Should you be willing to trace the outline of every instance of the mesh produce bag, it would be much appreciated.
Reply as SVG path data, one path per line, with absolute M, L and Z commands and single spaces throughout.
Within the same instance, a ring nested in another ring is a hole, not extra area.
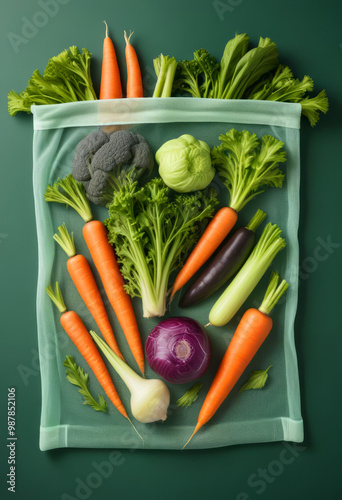
M 42 394 L 40 437 L 40 450 L 64 447 L 174 449 L 181 449 L 194 429 L 200 408 L 221 359 L 238 324 L 238 315 L 224 327 L 207 327 L 212 349 L 210 368 L 200 380 L 203 384 L 198 400 L 188 408 L 177 407 L 176 402 L 193 384 L 167 384 L 171 394 L 171 403 L 165 423 L 144 424 L 134 421 L 143 441 L 138 436 L 131 425 L 112 405 L 80 354 L 60 325 L 60 314 L 44 291 L 47 285 L 59 281 L 67 307 L 78 312 L 88 329 L 99 331 L 67 273 L 65 252 L 53 241 L 53 235 L 64 221 L 74 236 L 77 252 L 86 256 L 92 267 L 117 339 L 125 359 L 132 367 L 136 367 L 121 328 L 107 299 L 82 236 L 83 220 L 75 211 L 57 203 L 45 203 L 44 195 L 47 185 L 71 173 L 74 151 L 79 141 L 98 127 L 110 125 L 126 128 L 145 137 L 154 152 L 166 141 L 188 133 L 214 147 L 219 144 L 219 135 L 233 128 L 254 132 L 260 137 L 268 133 L 283 141 L 287 156 L 283 189 L 269 188 L 239 212 L 238 227 L 246 225 L 259 207 L 268 214 L 267 222 L 278 224 L 288 245 L 274 260 L 269 270 L 241 309 L 241 314 L 249 307 L 259 307 L 266 289 L 271 269 L 277 270 L 290 284 L 286 297 L 272 312 L 274 327 L 236 386 L 214 416 L 196 435 L 188 445 L 188 449 L 200 449 L 255 442 L 286 441 L 302 442 L 303 437 L 298 374 L 294 337 L 294 325 L 297 303 L 298 275 L 298 243 L 297 236 L 299 212 L 300 152 L 299 148 L 301 105 L 264 101 L 200 99 L 184 98 L 160 99 L 151 98 L 77 102 L 68 104 L 33 106 L 34 124 L 33 178 L 39 254 L 39 270 L 37 296 L 37 312 Z M 66 378 L 63 362 L 68 354 L 90 375 L 90 387 L 93 394 L 102 394 L 108 402 L 108 413 L 96 412 L 91 407 L 82 405 L 82 397 Z M 204 325 L 208 322 L 209 311 L 221 293 L 222 289 L 203 302 L 187 309 L 179 309 L 175 299 L 165 317 L 190 316 Z M 253 370 L 265 369 L 272 364 L 270 376 L 264 389 L 239 393 L 239 389 Z M 143 318 L 141 300 L 133 297 L 132 301 L 143 342 L 161 318 Z M 118 392 L 130 415 L 129 391 L 112 368 L 108 366 Z M 213 185 L 223 206 L 229 203 L 229 192 L 216 175 Z M 107 208 L 92 205 L 94 217 L 104 220 L 108 215 Z M 146 378 L 158 378 L 155 374 L 146 363 Z

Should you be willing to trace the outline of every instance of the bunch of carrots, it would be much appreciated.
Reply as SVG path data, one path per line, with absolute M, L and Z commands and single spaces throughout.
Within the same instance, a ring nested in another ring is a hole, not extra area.
M 104 21 L 106 28 L 106 33 L 103 45 L 103 53 L 101 79 L 100 90 L 100 99 L 113 99 L 122 98 L 123 96 L 120 74 L 116 53 L 113 42 L 108 35 L 108 24 Z M 125 52 L 127 72 L 126 98 L 138 98 L 143 97 L 143 89 L 141 72 L 137 55 L 135 50 L 130 42 L 133 32 L 131 32 L 128 37 L 125 30 L 124 35 L 126 45 Z
M 108 240 L 107 231 L 103 223 L 98 220 L 93 220 L 93 215 L 83 185 L 74 179 L 71 174 L 65 178 L 58 180 L 54 185 L 48 186 L 44 195 L 47 202 L 55 202 L 63 204 L 74 209 L 84 219 L 83 234 L 84 238 L 109 300 L 118 319 L 133 355 L 142 373 L 144 374 L 144 355 L 142 343 L 131 300 L 124 288 L 124 281 L 120 272 L 113 249 Z M 60 236 L 53 236 L 69 256 L 68 269 L 77 289 L 93 316 L 105 338 L 119 357 L 123 358 L 112 333 L 109 329 L 105 311 L 100 295 L 86 259 L 76 255 L 72 239 L 63 225 L 60 229 Z
M 64 204 L 74 209 L 84 220 L 83 233 L 84 238 L 109 300 L 121 326 L 129 346 L 139 368 L 144 376 L 144 355 L 142 343 L 131 300 L 124 288 L 124 281 L 119 270 L 114 251 L 108 240 L 106 228 L 100 220 L 93 220 L 93 215 L 83 185 L 74 179 L 71 174 L 64 179 L 60 179 L 54 184 L 47 187 L 44 197 L 47 202 L 55 202 Z M 53 237 L 69 257 L 66 264 L 70 276 L 77 290 L 99 328 L 107 344 L 118 357 L 124 360 L 116 340 L 99 290 L 89 264 L 85 256 L 76 253 L 73 235 L 69 233 L 64 222 Z M 47 287 L 46 292 L 61 313 L 60 322 L 64 330 L 85 360 L 110 400 L 117 409 L 131 424 L 136 431 L 117 392 L 106 366 L 91 336 L 81 318 L 75 311 L 67 310 L 58 282 L 56 282 L 56 287 L 54 292 L 51 286 Z

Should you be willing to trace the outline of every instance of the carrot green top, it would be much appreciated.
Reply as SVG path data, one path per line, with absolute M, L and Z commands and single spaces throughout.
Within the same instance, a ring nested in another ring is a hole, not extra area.
M 273 272 L 270 277 L 270 281 L 263 300 L 261 306 L 259 307 L 259 311 L 267 315 L 269 315 L 273 308 L 287 289 L 289 285 L 286 280 L 282 280 L 278 287 L 279 278 L 279 274 L 277 272 Z
M 76 256 L 76 251 L 74 242 L 73 233 L 69 233 L 65 224 L 64 222 L 62 225 L 58 227 L 59 234 L 55 233 L 53 236 L 54 240 L 58 243 L 68 256 L 69 258 L 74 256 L 75 254 Z
M 50 285 L 46 288 L 46 292 L 50 298 L 54 303 L 60 312 L 63 313 L 67 311 L 61 291 L 59 285 L 58 281 L 56 281 L 55 290 L 54 292 L 51 285 Z
M 85 222 L 87 222 L 93 219 L 93 217 L 88 198 L 87 198 L 85 190 L 82 183 L 75 180 L 71 173 L 63 179 L 58 179 L 52 186 L 48 184 L 44 197 L 47 202 L 55 202 L 64 204 L 76 210 L 78 214 L 82 217 Z
M 263 186 L 282 187 L 283 181 L 285 176 L 278 167 L 278 164 L 286 161 L 286 153 L 283 149 L 284 143 L 270 135 L 264 135 L 260 140 L 255 133 L 251 133 L 245 129 L 241 132 L 231 128 L 226 134 L 220 135 L 219 139 L 222 144 L 212 149 L 211 153 L 213 166 L 216 167 L 220 177 L 230 193 L 230 207 L 238 212 L 253 198 L 264 191 Z

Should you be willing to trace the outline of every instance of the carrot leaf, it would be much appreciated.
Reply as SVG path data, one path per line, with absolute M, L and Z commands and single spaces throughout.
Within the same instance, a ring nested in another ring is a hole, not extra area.
M 268 377 L 268 370 L 274 365 L 270 365 L 266 370 L 260 370 L 254 371 L 252 372 L 250 377 L 246 383 L 240 388 L 239 392 L 242 392 L 246 390 L 255 389 L 260 389 L 264 387 Z
M 87 222 L 93 219 L 93 217 L 89 201 L 87 197 L 82 183 L 75 180 L 71 174 L 62 179 L 58 179 L 52 186 L 48 184 L 44 197 L 46 202 L 55 202 L 60 203 L 72 208 L 82 217 L 85 222 Z
M 81 367 L 77 365 L 73 357 L 68 355 L 62 365 L 67 368 L 66 372 L 66 376 L 69 382 L 74 385 L 80 388 L 78 392 L 84 397 L 84 405 L 90 405 L 94 410 L 99 411 L 106 412 L 107 406 L 105 399 L 100 394 L 97 402 L 90 393 L 89 386 L 89 376 Z
M 198 382 L 193 385 L 187 392 L 177 400 L 176 404 L 180 407 L 188 407 L 192 405 L 198 398 L 198 393 L 201 388 L 203 384 Z
M 58 281 L 56 281 L 55 287 L 55 291 L 53 291 L 51 284 L 47 287 L 46 288 L 46 292 L 49 297 L 53 302 L 61 313 L 63 313 L 68 310 L 67 309 L 65 305 L 64 301 L 59 285 Z
M 282 280 L 282 281 L 278 287 L 279 278 L 279 274 L 276 272 L 272 272 L 270 278 L 269 284 L 265 294 L 264 298 L 260 307 L 259 306 L 259 311 L 265 314 L 269 315 L 276 304 L 285 292 L 289 286 L 286 280 Z
M 281 187 L 285 176 L 278 167 L 278 164 L 286 161 L 286 153 L 283 149 L 284 143 L 270 135 L 266 135 L 259 139 L 255 133 L 251 133 L 245 129 L 241 132 L 231 128 L 226 134 L 220 135 L 221 144 L 213 149 L 211 153 L 213 166 L 217 168 L 220 177 L 230 193 L 230 207 L 238 212 L 253 198 L 264 191 L 261 186 Z
M 68 256 L 69 258 L 74 256 L 76 253 L 73 235 L 73 233 L 69 233 L 65 224 L 64 222 L 62 225 L 58 227 L 59 234 L 57 234 L 57 233 L 53 235 L 54 240 L 58 243 Z

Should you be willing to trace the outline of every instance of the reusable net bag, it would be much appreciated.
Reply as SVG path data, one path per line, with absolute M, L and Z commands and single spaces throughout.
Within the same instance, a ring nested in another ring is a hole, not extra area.
M 219 144 L 219 135 L 232 128 L 254 132 L 260 137 L 268 133 L 284 142 L 287 155 L 285 184 L 282 189 L 269 188 L 250 202 L 239 214 L 238 227 L 246 225 L 259 207 L 269 215 L 267 221 L 278 224 L 288 245 L 276 257 L 269 270 L 241 309 L 241 314 L 249 307 L 259 307 L 266 289 L 271 269 L 276 270 L 289 282 L 289 289 L 272 314 L 275 326 L 234 389 L 211 420 L 199 431 L 188 445 L 188 449 L 203 449 L 245 443 L 279 441 L 302 442 L 303 426 L 300 408 L 300 394 L 294 336 L 294 325 L 297 303 L 298 273 L 298 239 L 300 163 L 299 147 L 301 106 L 296 104 L 262 101 L 179 98 L 158 99 L 146 98 L 79 102 L 31 107 L 34 117 L 34 153 L 33 178 L 39 254 L 39 268 L 37 298 L 37 312 L 42 394 L 40 445 L 41 450 L 65 447 L 181 449 L 194 429 L 200 408 L 221 359 L 238 324 L 238 316 L 222 328 L 208 327 L 212 351 L 210 368 L 200 380 L 203 384 L 197 402 L 186 408 L 177 407 L 176 402 L 193 384 L 167 384 L 171 394 L 171 403 L 165 423 L 146 424 L 134 423 L 142 436 L 143 442 L 129 423 L 110 402 L 88 366 L 60 325 L 60 315 L 45 292 L 45 287 L 59 280 L 67 307 L 80 315 L 88 329 L 98 330 L 68 275 L 65 252 L 53 241 L 53 235 L 63 222 L 74 235 L 77 252 L 86 256 L 92 267 L 117 339 L 123 354 L 131 367 L 135 365 L 119 324 L 105 294 L 82 236 L 83 219 L 74 211 L 56 203 L 45 203 L 44 195 L 47 185 L 71 173 L 74 151 L 77 143 L 97 127 L 115 125 L 140 133 L 146 138 L 154 153 L 165 141 L 188 133 L 214 147 Z M 108 402 L 107 413 L 93 411 L 92 407 L 82 405 L 82 397 L 66 378 L 63 362 L 68 354 L 90 375 L 90 388 L 93 394 L 102 394 Z M 206 325 L 209 312 L 222 290 L 190 309 L 178 309 L 176 299 L 165 316 L 189 316 Z M 239 388 L 253 370 L 265 369 L 272 364 L 266 386 L 261 390 L 239 392 Z M 143 319 L 141 300 L 135 297 L 132 301 L 143 342 L 161 318 Z M 130 396 L 126 387 L 112 368 L 108 366 L 119 394 L 130 415 Z M 222 205 L 229 204 L 229 193 L 216 176 L 213 183 Z M 92 205 L 94 217 L 103 220 L 108 216 L 107 208 Z M 158 377 L 146 363 L 146 378 Z

